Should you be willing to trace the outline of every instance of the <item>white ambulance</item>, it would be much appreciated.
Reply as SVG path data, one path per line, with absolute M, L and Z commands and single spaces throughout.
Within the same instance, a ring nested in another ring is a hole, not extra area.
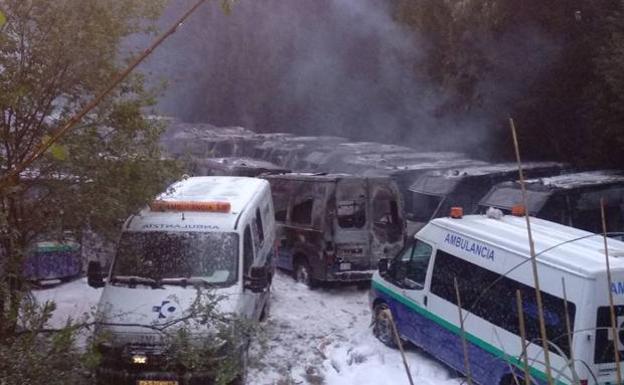
M 536 297 L 525 218 L 490 210 L 490 215 L 462 215 L 457 209 L 455 217 L 438 218 L 429 222 L 393 260 L 381 260 L 379 271 L 373 277 L 371 292 L 375 334 L 384 344 L 395 345 L 390 320 L 394 319 L 401 338 L 411 342 L 461 373 L 470 374 L 474 383 L 485 385 L 505 385 L 524 384 L 525 375 L 519 309 L 524 315 L 530 384 L 548 384 L 541 341 Z M 540 219 L 531 218 L 541 289 L 553 384 L 617 384 L 614 345 L 624 358 L 624 304 L 624 242 L 608 239 L 609 260 L 613 277 L 612 287 L 608 287 L 605 254 L 602 236 Z M 469 366 L 464 363 L 455 280 L 459 291 L 468 348 Z M 609 289 L 613 295 L 618 329 L 615 343 L 610 320 Z M 522 300 L 517 302 L 516 291 L 521 292 Z M 573 333 L 567 332 L 567 320 Z
M 105 284 L 101 272 L 101 267 L 94 261 L 89 266 L 89 283 L 93 286 L 105 286 L 97 309 L 99 332 L 107 336 L 107 342 L 101 345 L 102 361 L 98 371 L 98 379 L 100 383 L 167 385 L 208 382 L 207 373 L 193 373 L 189 368 L 179 367 L 174 371 L 163 370 L 162 332 L 180 326 L 178 321 L 190 316 L 191 306 L 197 298 L 198 288 L 204 288 L 220 298 L 217 304 L 219 312 L 233 314 L 245 319 L 260 320 L 268 311 L 269 287 L 274 271 L 275 243 L 275 227 L 273 206 L 268 182 L 260 179 L 240 177 L 196 177 L 185 179 L 173 185 L 139 213 L 130 217 L 124 225 L 115 258 Z M 205 325 L 205 330 L 197 331 L 197 338 L 210 338 L 209 325 Z

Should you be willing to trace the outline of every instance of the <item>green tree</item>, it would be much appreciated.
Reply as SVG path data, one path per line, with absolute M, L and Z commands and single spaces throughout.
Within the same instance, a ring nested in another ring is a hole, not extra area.
M 53 238 L 67 229 L 79 234 L 83 229 L 90 228 L 101 234 L 114 235 L 125 217 L 145 203 L 149 197 L 160 191 L 176 170 L 175 165 L 161 160 L 158 140 L 163 127 L 156 121 L 145 117 L 155 102 L 155 95 L 147 89 L 141 76 L 136 74 L 129 78 L 107 98 L 68 135 L 8 186 L 2 185 L 0 193 L 0 282 L 5 292 L 0 297 L 0 338 L 10 332 L 15 324 L 20 295 L 23 290 L 22 265 L 25 249 L 39 237 Z M 132 54 L 122 44 L 129 35 L 153 31 L 151 26 L 162 10 L 163 0 L 4 0 L 0 4 L 7 21 L 0 27 L 0 106 L 0 175 L 4 175 L 26 159 L 58 126 L 66 122 L 112 80 Z

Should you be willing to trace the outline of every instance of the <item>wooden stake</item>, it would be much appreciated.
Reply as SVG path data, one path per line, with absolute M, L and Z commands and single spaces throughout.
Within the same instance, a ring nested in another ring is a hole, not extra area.
M 520 290 L 516 290 L 516 297 L 517 311 L 519 319 L 519 326 L 522 343 L 523 368 L 524 372 L 524 381 L 525 385 L 530 385 L 530 376 L 528 360 L 528 354 L 526 342 L 526 331 L 524 319 L 523 304 L 522 296 Z
M 619 338 L 618 327 L 616 323 L 616 317 L 612 289 L 612 277 L 611 275 L 608 248 L 606 219 L 604 207 L 604 198 L 601 198 L 600 204 L 601 208 L 601 215 L 603 234 L 604 247 L 606 264 L 609 300 L 611 324 L 611 330 L 613 338 L 614 356 L 616 367 L 616 374 L 617 384 L 622 384 L 622 378 L 620 365 L 619 346 Z
M 572 342 L 573 342 L 572 335 L 573 337 L 572 330 L 571 321 L 569 316 L 568 305 L 567 293 L 564 276 L 561 279 L 563 295 L 564 299 L 564 307 L 566 326 L 567 338 L 569 349 L 569 361 L 574 365 L 575 360 L 574 359 L 574 352 Z M 573 377 L 575 381 L 578 380 L 574 366 L 570 369 L 572 370 Z
M 408 364 L 406 358 L 403 346 L 391 312 L 390 309 L 387 309 L 387 315 L 391 322 L 393 334 L 395 338 L 396 343 L 399 348 L 402 358 L 404 366 L 410 385 L 414 385 L 414 384 Z
M 523 204 L 525 211 L 531 261 L 538 311 L 540 334 L 544 355 L 546 378 L 549 385 L 553 385 L 549 353 L 548 341 L 545 324 L 542 298 L 539 281 L 536 257 L 529 216 L 529 209 L 527 203 L 527 197 L 518 141 L 514 120 L 509 118 L 518 166 L 522 195 Z
M 457 279 L 457 277 L 454 277 L 454 284 L 456 295 L 458 312 L 459 314 L 460 327 L 464 358 L 464 364 L 469 385 L 473 384 L 472 380 L 472 376 L 469 359 L 468 349 L 467 340 L 466 342 L 464 323 L 462 311 L 461 299 Z

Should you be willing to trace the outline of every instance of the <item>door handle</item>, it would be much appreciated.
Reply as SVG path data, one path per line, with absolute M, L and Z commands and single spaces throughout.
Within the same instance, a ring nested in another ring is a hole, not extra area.
M 425 295 L 423 299 L 424 305 L 425 306 L 427 306 L 428 301 L 427 300 L 427 296 Z

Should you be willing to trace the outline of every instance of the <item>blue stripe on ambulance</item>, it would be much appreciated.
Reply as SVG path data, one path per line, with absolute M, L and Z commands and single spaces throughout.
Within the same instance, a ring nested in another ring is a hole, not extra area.
M 396 318 L 397 326 L 402 335 L 417 345 L 424 347 L 426 351 L 456 370 L 464 372 L 464 360 L 459 327 L 439 317 L 402 295 L 373 280 L 372 288 L 375 292 L 374 298 L 380 298 L 388 304 Z M 467 332 L 465 337 L 469 343 L 469 354 L 473 378 L 476 382 L 487 385 L 492 385 L 492 379 L 497 379 L 510 372 L 510 364 L 520 373 L 523 363 L 516 357 L 508 355 L 498 348 Z M 530 366 L 530 375 L 541 384 L 546 384 L 546 376 L 544 372 Z M 560 381 L 556 381 L 556 385 L 565 385 Z

